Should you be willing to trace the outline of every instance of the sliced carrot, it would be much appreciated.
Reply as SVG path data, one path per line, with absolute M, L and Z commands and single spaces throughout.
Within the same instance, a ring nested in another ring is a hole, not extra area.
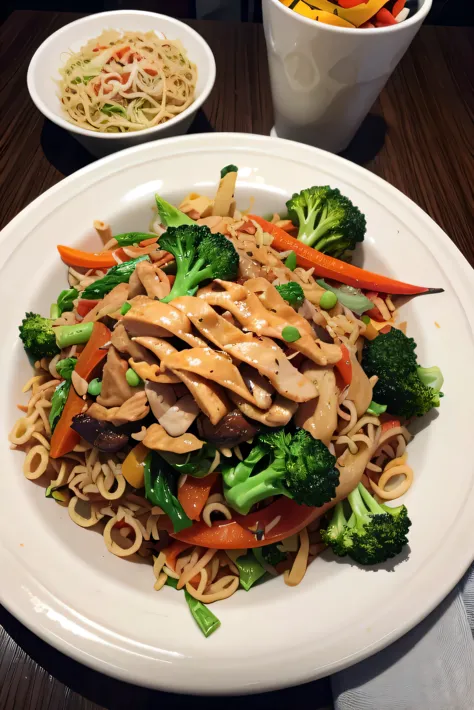
M 381 432 L 382 434 L 391 429 L 394 428 L 400 427 L 401 425 L 400 421 L 397 419 L 391 419 L 382 423 L 381 428 Z
M 410 295 L 441 292 L 445 289 L 435 289 L 407 284 L 357 267 L 324 254 L 304 244 L 291 236 L 279 227 L 258 216 L 248 215 L 249 219 L 255 220 L 265 232 L 269 233 L 273 238 L 272 247 L 280 251 L 293 250 L 297 257 L 298 264 L 305 268 L 314 268 L 314 272 L 318 277 L 333 279 L 350 286 L 393 294 L 401 294 Z
M 143 69 L 148 75 L 152 76 L 156 76 L 158 72 L 154 68 L 150 67 L 147 67 Z
M 107 251 L 96 253 L 92 253 L 79 250 L 67 246 L 59 245 L 57 247 L 62 260 L 69 266 L 81 267 L 89 269 L 109 268 L 117 264 L 112 251 Z
M 121 75 L 121 79 L 120 80 L 122 84 L 126 84 L 128 81 L 130 77 L 130 72 L 125 72 Z
M 346 9 L 350 9 L 357 6 L 362 4 L 366 4 L 366 0 L 338 0 L 338 4 L 343 8 Z
M 196 478 L 188 475 L 184 482 L 178 489 L 178 499 L 182 506 L 185 513 L 192 520 L 198 520 L 208 498 L 212 487 L 217 477 L 217 471 L 202 478 Z
M 376 26 L 378 22 L 379 23 L 385 26 L 395 25 L 397 23 L 394 17 L 390 11 L 384 7 L 377 12 L 375 17 L 376 21 Z
M 77 414 L 81 413 L 85 403 L 71 385 L 63 411 L 54 431 L 51 440 L 50 457 L 55 458 L 60 457 L 71 451 L 80 442 L 80 435 L 71 428 L 72 420 Z M 87 381 L 97 366 L 107 355 L 107 349 L 101 349 L 111 338 L 110 330 L 102 323 L 96 321 L 90 338 L 81 354 L 79 355 L 75 370 L 78 375 Z
M 126 53 L 130 51 L 130 46 L 125 46 L 115 51 L 115 55 L 118 59 L 122 59 L 122 58 Z
M 406 0 L 396 0 L 392 8 L 392 14 L 395 19 L 404 8 L 406 3 Z

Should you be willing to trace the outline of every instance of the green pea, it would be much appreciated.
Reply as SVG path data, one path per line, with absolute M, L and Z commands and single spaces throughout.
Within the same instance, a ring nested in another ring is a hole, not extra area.
M 122 306 L 120 311 L 121 315 L 125 315 L 132 307 L 130 303 L 126 302 L 122 305 Z
M 294 342 L 300 339 L 301 335 L 298 329 L 292 326 L 285 326 L 282 331 L 282 335 L 283 339 L 287 342 Z
M 142 381 L 141 379 L 133 369 L 129 368 L 126 372 L 126 379 L 128 384 L 132 387 L 136 387 L 140 385 Z
M 321 297 L 319 305 L 325 310 L 329 310 L 333 308 L 337 303 L 338 300 L 337 295 L 330 291 L 326 291 Z
M 100 395 L 102 386 L 102 382 L 100 379 L 96 378 L 89 383 L 88 388 L 88 393 L 92 395 L 92 396 L 96 396 Z
M 370 324 L 370 317 L 366 315 L 362 315 L 361 319 L 363 323 L 367 324 L 366 325 Z
M 286 267 L 292 271 L 294 271 L 297 265 L 297 260 L 296 255 L 294 251 L 291 251 L 290 253 L 285 260 L 284 264 Z

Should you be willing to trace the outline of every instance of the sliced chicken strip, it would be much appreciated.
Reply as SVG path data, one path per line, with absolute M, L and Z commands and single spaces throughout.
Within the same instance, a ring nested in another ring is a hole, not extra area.
M 186 433 L 189 428 L 201 411 L 194 399 L 189 393 L 182 397 L 173 405 L 159 418 L 159 422 L 170 436 L 176 437 Z
M 113 346 L 121 353 L 130 357 L 137 361 L 144 361 L 151 365 L 158 364 L 156 359 L 150 351 L 149 349 L 141 346 L 129 337 L 127 331 L 122 323 L 118 323 L 112 333 L 111 341 Z
M 187 453 L 201 449 L 205 443 L 192 434 L 186 433 L 178 437 L 169 436 L 161 424 L 152 424 L 148 429 L 142 442 L 149 449 L 160 451 L 166 451 L 181 454 Z
M 303 403 L 299 408 L 295 416 L 296 425 L 308 431 L 314 438 L 322 441 L 328 446 L 337 427 L 338 391 L 334 372 L 332 368 L 317 368 L 311 363 L 307 362 L 303 364 L 302 371 L 317 387 L 319 391 L 319 397 L 311 401 Z
M 151 298 L 162 299 L 168 295 L 170 291 L 170 284 L 168 278 L 163 270 L 147 261 L 142 261 L 137 264 L 135 271 L 144 287 L 148 296 Z
M 289 324 L 293 325 L 299 329 L 301 333 L 305 332 L 315 340 L 315 334 L 309 322 L 303 317 L 298 314 L 293 307 L 288 304 L 282 297 L 276 288 L 264 277 L 248 279 L 245 283 L 245 287 L 252 293 L 258 296 L 264 307 L 271 312 L 275 313 Z
M 216 312 L 210 305 L 200 298 L 188 296 L 184 296 L 173 300 L 171 305 L 187 316 L 199 332 L 211 342 L 221 348 L 228 344 L 247 341 L 252 339 L 251 333 L 244 333 L 238 328 Z
M 127 382 L 125 374 L 128 368 L 128 363 L 120 358 L 117 350 L 111 345 L 108 351 L 107 360 L 103 368 L 101 393 L 97 398 L 97 402 L 105 407 L 119 407 L 140 390 L 140 387 L 131 387 Z
M 256 405 L 256 400 L 248 390 L 240 373 L 227 354 L 216 351 L 210 348 L 194 348 L 186 349 L 163 358 L 161 365 L 166 369 L 185 371 L 191 372 L 214 382 L 234 392 L 247 401 Z
M 244 400 L 233 392 L 230 396 L 232 400 L 238 407 L 241 412 L 246 416 L 270 427 L 279 427 L 287 425 L 298 408 L 298 403 L 292 401 L 280 395 L 278 395 L 267 411 L 263 411 Z
M 87 313 L 82 322 L 94 322 L 104 317 L 113 313 L 119 309 L 127 299 L 128 295 L 128 283 L 121 283 L 114 287 L 92 310 Z
M 145 336 L 162 337 L 163 332 L 177 336 L 192 347 L 205 347 L 207 343 L 192 333 L 191 321 L 182 313 L 170 305 L 156 300 L 149 299 L 138 304 L 133 303 L 131 309 L 127 312 L 122 321 L 128 333 L 132 336 Z
M 273 311 L 267 310 L 257 295 L 249 291 L 242 286 L 231 282 L 217 280 L 214 282 L 223 287 L 226 291 L 219 291 L 203 289 L 197 295 L 211 305 L 222 307 L 228 309 L 244 328 L 257 334 L 284 340 L 283 331 L 290 323 Z M 314 333 L 310 335 L 308 331 L 309 324 L 305 324 L 300 331 L 300 338 L 292 343 L 288 343 L 288 347 L 301 353 L 319 365 L 325 365 L 336 362 L 341 359 L 341 349 L 336 345 L 323 343 L 319 340 L 315 340 Z M 265 282 L 265 279 L 256 279 L 257 282 Z M 298 314 L 293 310 L 294 315 L 299 318 Z
M 271 340 L 266 338 L 260 338 L 249 342 L 226 346 L 224 350 L 237 359 L 247 363 L 256 369 L 262 376 L 267 377 L 278 392 L 292 401 L 301 402 L 309 401 L 317 396 L 317 389 L 313 383 L 296 369 L 286 357 L 282 350 Z
M 129 289 L 128 298 L 129 300 L 137 296 L 142 295 L 146 295 L 146 290 L 143 284 L 138 276 L 137 269 L 132 272 L 129 282 Z
M 160 384 L 148 381 L 145 384 L 145 391 L 147 399 L 153 414 L 158 421 L 176 401 L 176 396 L 173 387 L 168 384 Z
M 272 394 L 274 393 L 274 389 L 268 380 L 261 375 L 253 368 L 245 364 L 241 368 L 241 373 L 244 381 L 249 390 L 253 394 L 258 408 L 266 410 L 270 408 L 272 404 Z
M 360 417 L 366 412 L 372 400 L 373 389 L 367 376 L 363 370 L 354 353 L 351 353 L 352 375 L 352 380 L 347 395 L 347 399 L 353 401 L 356 408 L 357 416 Z
M 170 344 L 167 340 L 149 336 L 135 337 L 131 340 L 139 345 L 149 350 L 160 360 L 166 355 L 176 352 L 176 348 Z M 178 377 L 170 372 L 163 372 L 158 368 L 151 369 L 149 368 L 144 368 L 143 363 L 134 362 L 131 366 L 142 379 L 149 380 L 153 382 L 165 384 L 174 384 L 180 381 Z
M 140 391 L 135 394 L 123 404 L 119 407 L 107 408 L 95 402 L 87 409 L 87 414 L 91 417 L 98 420 L 104 420 L 110 422 L 117 427 L 129 422 L 139 421 L 148 415 L 150 408 L 147 403 L 147 398 L 144 391 Z

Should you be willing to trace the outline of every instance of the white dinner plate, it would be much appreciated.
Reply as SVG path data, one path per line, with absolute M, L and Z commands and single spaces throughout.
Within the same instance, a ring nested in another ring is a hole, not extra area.
M 471 268 L 449 238 L 409 199 L 371 173 L 336 156 L 303 145 L 267 137 L 237 134 L 207 134 L 174 138 L 133 148 L 90 165 L 47 191 L 15 218 L 1 233 L 0 302 L 2 306 L 2 346 L 0 356 L 2 378 L 0 458 L 0 593 L 2 603 L 32 631 L 66 654 L 95 669 L 124 680 L 161 689 L 199 693 L 257 692 L 312 680 L 351 665 L 391 643 L 427 615 L 453 587 L 473 559 L 472 522 L 474 518 L 473 463 L 471 452 L 474 411 L 473 280 Z M 364 569 L 326 552 L 314 562 L 299 587 L 286 587 L 281 577 L 212 606 L 223 626 L 206 640 L 191 618 L 182 594 L 168 587 L 155 593 L 151 566 L 117 558 L 107 551 L 100 534 L 73 525 L 66 510 L 45 497 L 43 488 L 23 478 L 21 453 L 9 450 L 7 435 L 17 415 L 16 404 L 26 399 L 19 393 L 31 370 L 18 337 L 18 326 L 28 309 L 46 314 L 66 282 L 66 270 L 56 251 L 57 243 L 100 248 L 91 226 L 94 219 L 109 221 L 114 233 L 149 229 L 155 192 L 176 203 L 190 191 L 214 195 L 221 166 L 238 164 L 237 204 L 261 214 L 282 210 L 291 193 L 318 183 L 337 186 L 366 213 L 368 227 L 363 249 L 364 266 L 405 281 L 445 289 L 442 295 L 417 297 L 402 309 L 402 320 L 408 320 L 408 334 L 417 339 L 419 360 L 426 366 L 439 365 L 445 375 L 444 396 L 438 413 L 416 425 L 417 435 L 408 449 L 416 480 L 405 498 L 412 522 L 409 553 L 382 569 Z

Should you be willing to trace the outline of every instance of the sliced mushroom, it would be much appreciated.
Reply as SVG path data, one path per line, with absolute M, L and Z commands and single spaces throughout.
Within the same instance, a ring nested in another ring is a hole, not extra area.
M 71 428 L 77 432 L 81 437 L 101 451 L 112 453 L 119 451 L 127 445 L 129 440 L 128 434 L 119 431 L 109 422 L 97 420 L 85 413 L 74 416 Z
M 177 400 L 172 386 L 168 384 L 162 384 L 149 381 L 145 383 L 145 392 L 152 412 L 156 419 L 159 420 Z
M 203 438 L 217 446 L 233 447 L 252 439 L 258 433 L 259 429 L 255 424 L 248 421 L 239 410 L 233 410 L 221 419 L 218 424 L 213 425 L 207 417 L 202 416 L 199 420 L 199 427 Z
M 199 407 L 191 395 L 187 394 L 181 398 L 173 405 L 159 418 L 159 422 L 170 436 L 177 437 L 185 433 L 194 421 L 200 412 Z

